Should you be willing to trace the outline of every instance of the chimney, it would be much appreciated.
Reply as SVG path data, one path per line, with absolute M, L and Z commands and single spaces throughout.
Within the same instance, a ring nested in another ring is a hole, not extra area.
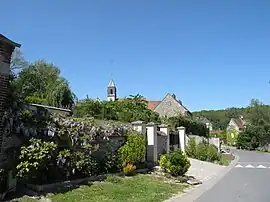
M 176 101 L 176 96 L 173 92 L 172 96 Z

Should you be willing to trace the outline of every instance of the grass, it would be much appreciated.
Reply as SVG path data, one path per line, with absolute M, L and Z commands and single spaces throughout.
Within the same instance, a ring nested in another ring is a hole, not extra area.
M 222 165 L 227 166 L 232 162 L 230 161 L 233 161 L 235 157 L 233 155 L 229 155 L 223 154 L 222 153 L 221 158 L 218 162 L 218 164 Z
M 132 177 L 119 177 L 115 176 L 111 177 L 106 181 L 100 182 L 89 183 L 89 185 L 84 185 L 79 188 L 73 190 L 65 193 L 49 194 L 47 197 L 51 199 L 54 202 L 109 202 L 127 202 L 125 201 L 134 202 L 160 202 L 165 200 L 172 196 L 175 193 L 182 192 L 189 185 L 183 184 L 165 182 L 165 178 L 148 175 L 137 175 Z M 33 202 L 26 200 L 17 200 L 20 202 Z

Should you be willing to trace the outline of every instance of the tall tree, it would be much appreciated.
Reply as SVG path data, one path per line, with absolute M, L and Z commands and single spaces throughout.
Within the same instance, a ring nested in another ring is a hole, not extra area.
M 29 65 L 28 61 L 25 59 L 23 54 L 21 50 L 22 49 L 16 48 L 15 48 L 12 54 L 11 59 L 11 63 L 10 65 L 11 71 L 16 72 L 17 72 L 25 68 Z
M 72 91 L 66 79 L 60 76 L 60 69 L 52 64 L 46 63 L 44 60 L 40 60 L 28 66 L 28 67 L 23 69 L 18 73 L 18 77 L 15 81 L 16 87 L 23 97 L 33 102 L 36 100 L 39 102 L 57 107 L 71 108 L 74 104 L 76 97 Z

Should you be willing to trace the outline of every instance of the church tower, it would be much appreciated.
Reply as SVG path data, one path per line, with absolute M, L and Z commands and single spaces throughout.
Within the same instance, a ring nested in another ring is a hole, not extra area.
M 107 88 L 107 101 L 115 101 L 117 98 L 116 90 L 116 86 L 113 80 L 111 80 L 108 85 Z

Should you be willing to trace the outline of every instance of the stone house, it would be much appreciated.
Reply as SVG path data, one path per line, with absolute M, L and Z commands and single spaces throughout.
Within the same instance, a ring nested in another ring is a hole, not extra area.
M 238 132 L 242 131 L 245 128 L 246 124 L 246 123 L 242 116 L 238 117 L 240 118 L 231 118 L 230 122 L 229 122 L 227 127 L 227 131 L 230 130 L 234 130 Z
M 197 117 L 196 120 L 197 121 L 206 125 L 206 126 L 209 130 L 211 133 L 213 130 L 213 126 L 210 120 L 205 117 Z
M 147 101 L 147 107 L 151 110 L 158 113 L 161 117 L 167 117 L 167 118 L 176 116 L 180 115 L 184 116 L 189 115 L 191 116 L 192 114 L 182 103 L 181 101 L 177 99 L 175 94 L 172 94 L 172 95 L 168 93 L 163 99 L 162 101 Z M 109 101 L 113 101 L 122 100 L 117 97 L 117 89 L 114 81 L 112 80 L 108 83 L 107 90 L 107 100 Z
M 167 118 L 171 117 L 180 116 L 178 115 L 185 116 L 189 115 L 191 116 L 192 114 L 182 103 L 179 99 L 178 101 L 175 94 L 173 94 L 167 93 L 163 99 L 162 101 L 148 101 L 148 108 L 153 111 L 158 113 L 161 117 L 167 117 Z

